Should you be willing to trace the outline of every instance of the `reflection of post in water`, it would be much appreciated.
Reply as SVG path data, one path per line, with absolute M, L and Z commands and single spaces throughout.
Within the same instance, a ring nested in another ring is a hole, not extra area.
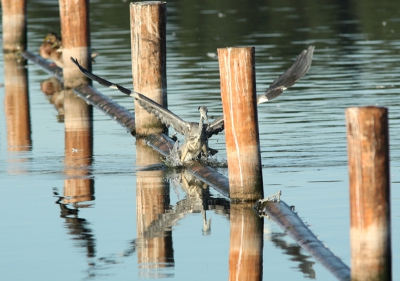
M 160 216 L 164 214 L 168 208 L 170 203 L 169 192 L 169 184 L 165 179 L 165 172 L 161 170 L 151 171 L 138 171 L 136 185 L 137 225 L 137 237 L 140 242 L 137 249 L 138 261 L 141 276 L 145 276 L 155 278 L 168 277 L 162 271 L 165 267 L 174 267 L 174 262 L 171 230 L 156 232 L 149 231 L 149 227 L 153 221 L 157 220 Z M 136 143 L 136 162 L 138 167 L 161 163 L 159 154 L 151 148 L 146 145 L 142 140 L 138 139 Z
M 7 128 L 8 151 L 23 151 L 30 150 L 32 145 L 31 138 L 30 116 L 29 101 L 29 97 L 27 79 L 26 61 L 22 59 L 13 53 L 4 53 L 4 65 L 5 93 L 4 104 Z
M 89 201 L 94 199 L 93 194 L 94 194 L 93 179 L 89 178 L 91 170 L 93 147 L 92 118 L 92 108 L 79 98 L 70 90 L 65 90 L 65 94 L 64 105 L 66 109 L 65 114 L 65 177 L 64 195 L 66 198 L 62 203 Z
M 71 209 L 64 203 L 65 199 L 64 197 L 58 195 L 57 191 L 54 191 L 54 195 L 58 197 L 58 199 L 56 202 L 60 207 L 61 210 L 60 217 L 65 219 L 65 224 L 73 240 L 78 242 L 76 246 L 86 248 L 87 252 L 87 257 L 92 258 L 90 257 L 95 257 L 96 250 L 95 249 L 95 241 L 94 236 L 87 220 L 78 217 L 79 209 Z
M 244 203 L 242 204 L 231 204 L 230 211 L 230 242 L 229 265 L 229 280 L 262 280 L 262 259 L 263 237 L 263 218 L 258 217 L 253 208 L 253 203 Z

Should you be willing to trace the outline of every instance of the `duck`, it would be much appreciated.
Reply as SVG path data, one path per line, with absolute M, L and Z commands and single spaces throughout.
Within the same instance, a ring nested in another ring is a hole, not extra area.
M 56 65 L 62 68 L 63 67 L 62 54 L 62 41 L 60 37 L 54 32 L 51 32 L 47 34 L 47 35 L 44 39 L 43 43 L 40 47 L 39 52 L 40 56 L 46 59 L 50 59 L 53 60 Z
M 63 68 L 63 58 L 62 53 L 63 49 L 61 37 L 60 37 L 54 32 L 49 32 L 45 38 L 43 44 L 40 46 L 39 53 L 41 57 L 52 60 L 58 67 Z M 91 53 L 91 59 L 94 63 L 94 59 L 100 54 L 96 53 Z

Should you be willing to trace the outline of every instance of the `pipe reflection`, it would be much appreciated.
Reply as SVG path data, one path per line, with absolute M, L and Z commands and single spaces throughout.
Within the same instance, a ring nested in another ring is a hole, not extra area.
M 28 77 L 26 66 L 26 61 L 14 53 L 4 53 L 4 81 L 5 93 L 4 104 L 6 120 L 7 132 L 8 151 L 24 151 L 31 150 L 32 143 L 31 138 L 30 107 L 29 109 Z
M 273 232 L 270 236 L 270 241 L 278 248 L 282 249 L 284 253 L 289 256 L 291 261 L 298 263 L 299 271 L 303 273 L 306 278 L 312 279 L 316 279 L 316 274 L 313 268 L 314 262 L 309 260 L 310 256 L 302 254 L 302 248 L 298 244 L 294 243 L 290 243 L 286 242 L 283 238 L 288 236 L 284 233 Z

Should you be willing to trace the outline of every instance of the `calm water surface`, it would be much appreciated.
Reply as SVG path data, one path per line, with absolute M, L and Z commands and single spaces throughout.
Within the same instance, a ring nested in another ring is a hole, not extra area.
M 208 106 L 210 115 L 218 116 L 222 113 L 216 48 L 248 45 L 256 47 L 257 88 L 260 93 L 293 62 L 300 51 L 312 44 L 316 47 L 311 71 L 292 88 L 276 100 L 258 107 L 265 196 L 282 190 L 285 203 L 295 206 L 298 213 L 316 235 L 349 266 L 349 207 L 347 161 L 344 109 L 351 106 L 376 105 L 389 107 L 392 193 L 393 280 L 400 278 L 400 178 L 399 173 L 400 159 L 400 3 L 393 1 L 239 1 L 188 1 L 168 1 L 167 52 L 168 98 L 169 108 L 186 120 L 198 120 L 197 106 L 201 104 Z M 180 174 L 166 174 L 162 171 L 138 172 L 139 148 L 132 137 L 119 126 L 97 110 L 93 110 L 93 156 L 85 160 L 73 160 L 73 152 L 65 149 L 64 123 L 59 122 L 58 112 L 41 91 L 41 83 L 50 77 L 37 66 L 28 64 L 30 141 L 26 146 L 14 145 L 15 132 L 11 128 L 25 125 L 12 122 L 7 113 L 10 106 L 1 87 L 0 124 L 0 202 L 2 207 L 0 241 L 0 269 L 2 280 L 124 280 L 172 278 L 176 280 L 226 280 L 229 274 L 230 226 L 230 205 L 218 192 L 179 183 Z M 94 72 L 127 87 L 132 87 L 130 52 L 129 14 L 127 1 L 91 1 L 92 48 L 100 54 L 93 66 Z M 262 280 L 336 280 L 333 276 L 307 253 L 300 249 L 274 222 L 264 219 Z M 30 1 L 28 5 L 28 50 L 36 52 L 48 31 L 59 31 L 58 1 Z M 94 84 L 102 93 L 110 96 L 129 109 L 134 109 L 132 100 L 113 91 Z M 210 146 L 220 150 L 218 159 L 226 159 L 224 134 L 212 139 Z M 0 70 L 0 82 L 4 84 L 4 66 Z M 208 196 L 211 198 L 205 206 L 200 199 Z M 76 161 L 73 169 L 69 168 L 69 161 Z

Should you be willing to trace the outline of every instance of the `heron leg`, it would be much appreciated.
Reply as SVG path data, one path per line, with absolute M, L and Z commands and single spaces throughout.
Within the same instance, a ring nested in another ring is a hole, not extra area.
M 181 162 L 184 162 L 184 160 L 188 151 L 188 148 L 185 144 L 183 147 L 181 158 Z
M 203 144 L 202 148 L 203 154 L 204 152 L 205 157 L 208 157 L 208 150 L 206 144 Z

